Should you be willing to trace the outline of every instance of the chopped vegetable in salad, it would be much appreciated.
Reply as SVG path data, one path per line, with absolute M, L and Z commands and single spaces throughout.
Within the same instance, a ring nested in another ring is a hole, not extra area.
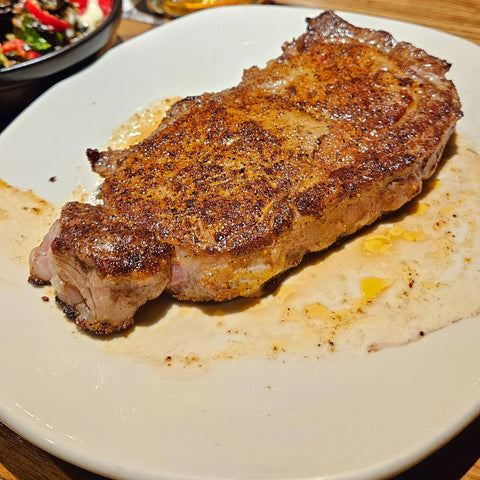
M 9 67 L 16 64 L 30 60 L 74 42 L 88 33 L 101 23 L 110 12 L 112 7 L 112 0 L 0 0 L 0 68 Z

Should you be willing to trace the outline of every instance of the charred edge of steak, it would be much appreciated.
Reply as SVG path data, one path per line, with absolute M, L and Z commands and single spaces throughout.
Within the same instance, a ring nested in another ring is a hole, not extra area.
M 115 150 L 109 149 L 105 151 L 100 151 L 97 149 L 88 148 L 86 151 L 86 155 L 93 171 L 100 175 L 104 177 L 106 176 L 118 166 L 118 164 L 121 160 L 123 154 L 123 150 Z
M 46 280 L 44 280 L 33 274 L 30 274 L 28 278 L 28 282 L 33 285 L 38 286 L 43 286 L 50 285 L 50 281 Z
M 63 301 L 56 295 L 55 300 L 62 309 L 65 316 L 83 330 L 87 331 L 89 333 L 97 335 L 106 335 L 116 333 L 125 329 L 134 323 L 133 318 L 128 319 L 115 326 L 107 322 L 102 322 L 88 323 L 80 318 L 79 313 L 74 306 L 68 304 Z
M 68 304 L 63 301 L 57 296 L 55 298 L 56 301 L 62 309 L 62 310 L 65 315 L 69 320 L 76 321 L 79 315 L 76 309 L 72 306 Z
M 87 148 L 86 153 L 87 157 L 93 169 L 94 169 L 99 162 L 102 156 L 98 149 Z
M 105 322 L 96 322 L 92 324 L 85 322 L 79 319 L 75 321 L 75 324 L 82 329 L 92 334 L 99 335 L 108 335 L 116 333 L 126 329 L 134 323 L 133 317 L 122 322 L 115 326 L 114 326 L 109 323 Z

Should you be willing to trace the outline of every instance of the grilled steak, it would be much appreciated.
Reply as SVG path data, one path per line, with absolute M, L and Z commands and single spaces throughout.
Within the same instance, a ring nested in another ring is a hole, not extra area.
M 39 283 L 51 282 L 67 314 L 81 327 L 97 334 L 120 330 L 132 323 L 133 314 L 141 304 L 165 291 L 179 299 L 194 301 L 225 301 L 238 296 L 258 296 L 281 273 L 299 264 L 306 252 L 319 251 L 404 204 L 421 191 L 423 180 L 431 176 L 461 113 L 456 88 L 444 76 L 450 65 L 409 44 L 395 41 L 388 33 L 354 27 L 329 11 L 308 21 L 307 32 L 283 47 L 283 53 L 262 69 L 253 67 L 245 71 L 240 85 L 223 91 L 186 98 L 174 104 L 151 137 L 123 151 L 86 151 L 94 171 L 104 177 L 97 206 L 69 202 L 40 246 L 32 252 L 30 282 Z

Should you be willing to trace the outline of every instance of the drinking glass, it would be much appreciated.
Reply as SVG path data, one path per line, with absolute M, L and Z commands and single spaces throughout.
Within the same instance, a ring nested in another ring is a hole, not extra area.
M 172 17 L 176 17 L 199 10 L 212 7 L 224 5 L 247 4 L 258 3 L 258 0 L 147 0 L 147 4 L 150 9 L 156 13 L 165 14 Z

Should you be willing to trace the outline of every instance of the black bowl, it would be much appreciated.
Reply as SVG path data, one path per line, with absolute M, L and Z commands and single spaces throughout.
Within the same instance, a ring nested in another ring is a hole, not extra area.
M 95 59 L 106 49 L 114 43 L 118 26 L 122 12 L 122 0 L 113 0 L 112 9 L 106 19 L 94 30 L 75 42 L 59 49 L 48 53 L 37 58 L 5 68 L 0 69 L 0 130 L 20 111 L 37 96 L 53 84 L 80 69 Z

